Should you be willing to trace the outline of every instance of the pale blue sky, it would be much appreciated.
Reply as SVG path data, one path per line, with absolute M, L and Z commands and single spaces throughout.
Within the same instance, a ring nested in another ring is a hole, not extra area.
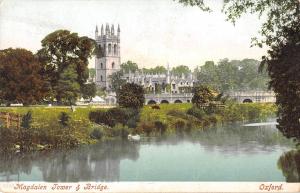
M 250 48 L 251 37 L 256 36 L 260 23 L 257 17 L 250 15 L 245 16 L 234 26 L 225 20 L 225 16 L 220 12 L 221 4 L 221 0 L 210 0 L 210 3 L 215 10 L 211 13 L 205 13 L 196 7 L 186 7 L 171 0 L 38 0 L 0 0 L 0 49 L 21 47 L 34 51 L 40 48 L 40 42 L 45 35 L 58 29 L 67 29 L 85 36 L 94 37 L 95 25 L 99 25 L 109 23 L 120 24 L 121 28 L 121 58 L 122 62 L 129 60 L 137 62 L 140 66 L 151 67 L 158 65 L 165 65 L 168 61 L 171 67 L 178 65 L 187 65 L 194 69 L 197 65 L 201 65 L 207 60 L 212 60 L 217 61 L 223 58 L 235 59 L 252 58 L 259 59 L 265 53 L 264 49 L 255 48 Z M 91 60 L 90 66 L 94 65 L 93 60 Z

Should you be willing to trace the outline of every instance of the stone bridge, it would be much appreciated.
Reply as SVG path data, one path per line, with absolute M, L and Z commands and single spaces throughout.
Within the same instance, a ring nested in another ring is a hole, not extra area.
M 276 100 L 274 92 L 270 91 L 236 91 L 234 92 L 229 92 L 224 94 L 226 97 L 226 95 L 240 103 L 248 103 L 246 102 L 253 103 L 251 102 L 260 103 L 265 103 L 269 102 L 274 103 Z M 173 94 L 165 93 L 163 94 L 145 94 L 145 104 L 153 104 L 174 103 L 190 103 L 192 99 L 193 95 L 192 93 Z
M 148 104 L 155 104 L 172 103 L 190 103 L 193 96 L 193 94 L 191 93 L 173 94 L 166 93 L 164 94 L 145 94 L 145 103 Z
M 272 91 L 236 91 L 232 92 L 229 92 L 224 95 L 226 95 L 233 99 L 237 100 L 237 102 L 242 103 L 250 102 L 261 103 L 275 103 L 276 101 L 275 93 Z

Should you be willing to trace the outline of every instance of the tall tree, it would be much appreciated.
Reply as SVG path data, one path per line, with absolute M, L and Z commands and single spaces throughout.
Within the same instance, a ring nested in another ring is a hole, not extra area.
M 129 73 L 130 72 L 134 73 L 135 72 L 139 69 L 137 64 L 129 60 L 129 61 L 126 62 L 121 64 L 121 66 L 120 66 L 122 71 L 125 73 Z
M 72 77 L 69 73 L 74 70 L 76 74 L 76 79 L 72 79 L 72 84 L 77 84 L 81 87 L 84 85 L 89 76 L 88 64 L 88 60 L 94 52 L 95 46 L 95 41 L 85 36 L 81 37 L 76 33 L 72 33 L 67 30 L 58 30 L 52 33 L 51 33 L 45 37 L 42 41 L 42 49 L 39 50 L 37 54 L 41 63 L 44 65 L 45 73 L 48 77 L 50 79 L 52 90 L 53 95 L 57 100 L 60 103 L 65 94 L 63 90 L 59 88 L 59 82 L 61 78 L 65 78 Z M 78 89 L 71 89 L 67 92 L 72 92 L 71 90 L 76 91 Z M 62 74 L 67 72 L 68 76 L 62 75 Z M 74 93 L 74 96 L 77 96 L 77 93 Z M 61 81 L 66 81 L 65 79 Z
M 224 6 L 223 10 L 226 15 L 228 20 L 234 23 L 244 14 L 247 13 L 257 14 L 263 21 L 260 31 L 261 39 L 253 38 L 254 44 L 260 47 L 266 45 L 269 49 L 268 54 L 262 57 L 261 69 L 262 67 L 267 66 L 268 73 L 271 77 L 270 86 L 276 93 L 277 103 L 279 106 L 279 128 L 287 137 L 297 137 L 300 141 L 300 125 L 299 121 L 300 115 L 300 104 L 295 101 L 300 101 L 299 93 L 300 89 L 299 84 L 300 80 L 299 75 L 299 55 L 300 33 L 300 1 L 298 0 L 283 1 L 277 0 L 224 0 Z M 203 0 L 179 0 L 179 2 L 194 6 L 197 5 L 203 10 L 205 6 Z
M 44 80 L 42 76 L 42 67 L 39 62 L 35 57 L 32 52 L 27 50 L 18 48 L 16 49 L 8 48 L 10 49 L 0 50 L 0 100 L 8 105 L 12 103 L 22 103 L 25 105 L 41 102 L 48 93 L 47 81 Z
M 177 66 L 172 69 L 172 74 L 176 75 L 177 76 L 181 76 L 183 75 L 187 76 L 191 71 L 188 66 L 182 65 L 178 66 Z
M 117 90 L 117 100 L 120 106 L 122 107 L 135 108 L 142 108 L 145 102 L 144 91 L 143 86 L 132 83 L 125 83 L 121 88 Z
M 92 98 L 96 96 L 97 88 L 96 89 L 96 84 L 94 83 L 87 83 L 81 86 L 81 93 L 83 98 L 86 99 L 92 100 Z

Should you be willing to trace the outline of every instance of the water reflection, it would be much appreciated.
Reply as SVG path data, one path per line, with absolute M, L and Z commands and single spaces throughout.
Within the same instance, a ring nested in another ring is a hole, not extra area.
M 24 155 L 13 155 L 1 156 L 0 161 L 0 181 L 23 180 L 27 180 L 26 175 L 29 175 L 33 177 L 39 173 L 43 174 L 40 179 L 37 180 L 50 181 L 76 182 L 79 181 L 114 181 L 119 180 L 120 162 L 121 159 L 128 159 L 135 160 L 138 158 L 139 146 L 138 144 L 133 144 L 126 141 L 112 141 L 108 142 L 67 151 L 38 152 Z M 37 167 L 39 172 L 35 174 L 34 167 Z M 28 180 L 32 180 L 29 176 Z
M 158 138 L 145 138 L 139 143 L 133 143 L 126 141 L 112 141 L 65 151 L 38 152 L 22 155 L 8 155 L 0 157 L 0 181 L 53 181 L 62 181 L 66 182 L 89 181 L 167 180 L 173 180 L 177 181 L 186 180 L 203 180 L 218 181 L 227 180 L 236 181 L 241 179 L 254 181 L 265 180 L 270 181 L 274 179 L 276 180 L 299 181 L 300 165 L 300 160 L 299 151 L 289 151 L 296 145 L 291 141 L 284 137 L 276 128 L 276 126 L 244 127 L 239 124 L 231 124 L 224 126 L 218 126 L 200 131 L 182 135 L 163 136 Z M 258 169 L 268 166 L 272 172 L 263 178 L 259 178 Z M 207 175 L 202 175 L 213 168 L 219 168 L 218 173 Z M 198 161 L 202 164 L 207 164 L 205 167 L 201 168 Z M 238 171 L 242 173 L 241 176 L 237 176 Z M 231 172 L 227 168 L 234 168 Z M 271 178 L 274 174 L 278 177 Z M 168 175 L 163 169 L 169 172 Z M 261 162 L 264 160 L 269 160 L 266 162 Z M 278 169 L 276 165 L 278 159 Z M 183 166 L 178 169 L 178 165 Z M 250 166 L 247 162 L 251 162 Z

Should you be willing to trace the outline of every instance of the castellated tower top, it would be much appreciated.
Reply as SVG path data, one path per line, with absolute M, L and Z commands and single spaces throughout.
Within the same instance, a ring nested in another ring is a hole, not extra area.
M 105 24 L 105 28 L 104 30 L 104 26 L 102 23 L 100 33 L 99 35 L 98 30 L 98 26 L 96 25 L 95 35 L 95 39 L 97 40 L 104 39 L 102 38 L 107 39 L 111 39 L 109 38 L 115 39 L 113 38 L 119 39 L 120 37 L 120 27 L 118 23 L 117 33 L 115 33 L 114 23 L 110 26 L 107 22 L 107 24 Z

